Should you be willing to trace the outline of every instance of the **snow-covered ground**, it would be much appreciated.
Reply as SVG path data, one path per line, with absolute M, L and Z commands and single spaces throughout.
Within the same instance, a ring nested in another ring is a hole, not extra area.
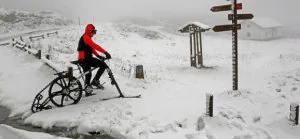
M 0 139 L 68 139 L 66 138 L 60 137 L 56 137 L 48 134 L 33 132 L 29 132 L 21 130 L 16 129 L 10 126 L 5 125 L 1 124 L 0 125 Z
M 109 85 L 109 78 L 105 73 L 101 80 L 106 82 L 104 91 L 97 91 L 97 95 L 90 97 L 84 97 L 78 104 L 44 111 L 33 114 L 29 113 L 33 99 L 37 92 L 55 78 L 52 71 L 43 62 L 28 54 L 9 46 L 0 46 L 0 103 L 12 109 L 11 116 L 21 115 L 26 123 L 44 128 L 61 127 L 78 127 L 78 132 L 85 134 L 92 131 L 108 134 L 115 138 L 144 139 L 164 139 L 168 138 L 189 139 L 207 138 L 212 139 L 236 139 L 257 138 L 261 139 L 282 138 L 297 139 L 300 135 L 300 127 L 290 125 L 288 119 L 290 103 L 295 102 L 299 103 L 300 93 L 300 58 L 299 47 L 300 39 L 283 38 L 278 40 L 262 41 L 239 40 L 239 91 L 232 91 L 231 42 L 230 36 L 204 35 L 203 42 L 204 64 L 207 68 L 197 69 L 190 67 L 189 54 L 189 40 L 188 35 L 184 36 L 165 32 L 158 26 L 140 26 L 127 23 L 122 24 L 110 23 L 95 24 L 99 33 L 93 39 L 112 54 L 113 59 L 108 63 L 112 69 L 122 90 L 126 94 L 143 94 L 141 99 L 117 99 L 102 101 L 103 98 L 117 96 L 117 91 L 114 86 Z M 61 31 L 58 36 L 35 42 L 25 41 L 36 49 L 42 47 L 43 52 L 51 51 L 50 56 L 52 61 L 63 69 L 72 65 L 68 62 L 77 58 L 76 50 L 79 37 L 82 35 L 84 27 L 76 27 Z M 205 116 L 206 93 L 214 93 L 214 117 L 210 118 Z M 134 66 L 142 63 L 144 67 L 146 76 L 145 80 L 134 79 Z

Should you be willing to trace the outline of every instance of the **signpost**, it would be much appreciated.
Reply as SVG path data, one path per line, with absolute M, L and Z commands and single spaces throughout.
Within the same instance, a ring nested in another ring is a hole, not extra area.
M 232 25 L 233 25 L 232 32 L 232 66 L 233 74 L 232 72 L 233 80 L 233 90 L 238 90 L 238 46 L 237 48 L 238 44 L 238 34 L 236 26 L 237 24 L 237 18 L 236 1 L 238 0 L 232 0 L 232 12 L 233 16 Z
M 232 5 L 230 4 L 227 5 L 215 6 L 211 8 L 212 13 L 213 12 L 228 11 L 232 10 Z M 237 3 L 236 6 L 237 10 L 241 10 L 242 8 L 242 3 Z
M 243 20 L 252 19 L 254 16 L 251 14 L 237 14 L 237 18 L 236 16 L 237 20 Z M 233 14 L 229 14 L 228 16 L 228 20 L 233 20 Z
M 231 24 L 227 25 L 218 25 L 214 27 L 213 26 L 213 31 L 218 32 L 227 31 L 231 31 L 233 29 L 233 25 Z M 237 24 L 236 28 L 239 29 L 241 29 L 241 24 Z
M 255 17 L 251 14 L 237 14 L 237 10 L 241 10 L 242 8 L 242 3 L 237 3 L 237 0 L 231 0 L 232 4 L 227 5 L 215 6 L 211 8 L 212 13 L 213 12 L 226 11 L 233 11 L 231 12 L 233 13 L 228 15 L 228 20 L 232 20 L 232 24 L 226 25 L 218 25 L 213 28 L 214 31 L 217 32 L 227 31 L 232 30 L 232 74 L 233 86 L 233 90 L 238 90 L 238 30 L 241 29 L 241 24 L 237 24 L 237 20 L 253 19 L 251 18 Z

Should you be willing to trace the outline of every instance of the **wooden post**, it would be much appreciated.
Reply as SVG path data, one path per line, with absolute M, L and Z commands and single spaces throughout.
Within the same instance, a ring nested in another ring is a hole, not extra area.
M 195 63 L 197 64 L 195 64 L 196 66 L 194 67 L 198 68 L 199 66 L 199 61 L 198 63 L 199 59 L 199 34 L 198 29 L 197 27 L 195 34 L 196 38 L 194 39 L 196 39 L 195 54 L 195 61 L 196 59 Z
M 15 41 L 13 37 L 12 40 L 12 46 L 15 46 Z
M 73 75 L 73 67 L 69 66 L 71 67 L 68 67 L 68 71 L 67 75 L 70 77 L 74 76 Z
M 48 53 L 46 56 L 46 59 L 50 60 L 50 55 Z
M 199 55 L 200 53 L 200 58 L 199 62 L 201 63 L 199 63 L 201 66 L 202 68 L 204 64 L 203 63 L 203 57 L 202 44 L 202 36 L 200 31 L 199 33 L 199 35 L 200 39 L 199 37 L 200 41 L 199 39 L 200 43 L 200 51 Z
M 143 65 L 137 65 L 136 68 L 136 78 L 140 79 L 144 79 L 144 76 Z
M 193 37 L 194 46 L 193 49 L 193 57 L 194 55 L 193 60 L 193 66 L 196 67 L 197 67 L 196 60 L 196 46 L 197 44 L 196 39 L 196 35 L 195 28 L 192 30 L 194 30 Z
M 292 125 L 298 125 L 299 117 L 299 104 L 295 103 L 291 103 L 290 108 L 290 114 L 289 118 Z
M 213 117 L 213 95 L 211 94 L 206 94 L 206 115 L 211 116 L 209 117 Z
M 192 37 L 192 32 L 190 30 L 190 58 L 191 66 L 193 66 L 192 59 L 192 51 L 193 43 L 192 39 L 193 35 Z
M 41 59 L 41 50 L 38 50 L 38 52 L 36 56 L 39 58 L 37 59 Z

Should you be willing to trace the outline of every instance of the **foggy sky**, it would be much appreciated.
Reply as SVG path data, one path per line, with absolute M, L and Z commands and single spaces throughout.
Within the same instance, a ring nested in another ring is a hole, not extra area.
M 221 0 L 0 0 L 0 6 L 6 8 L 20 9 L 29 11 L 50 10 L 59 12 L 71 18 L 76 22 L 79 16 L 83 22 L 93 22 L 93 16 L 95 21 L 105 21 L 122 17 L 129 16 L 169 20 L 186 22 L 192 20 L 197 20 L 206 23 L 210 23 L 215 21 L 229 23 L 226 19 L 229 12 L 214 13 L 210 11 L 210 8 L 215 5 L 229 4 L 231 1 Z M 255 17 L 270 17 L 275 19 L 284 25 L 298 27 L 297 25 L 300 25 L 300 20 L 297 13 L 300 13 L 300 0 L 237 0 L 243 3 L 243 10 L 237 12 L 242 13 L 253 13 Z

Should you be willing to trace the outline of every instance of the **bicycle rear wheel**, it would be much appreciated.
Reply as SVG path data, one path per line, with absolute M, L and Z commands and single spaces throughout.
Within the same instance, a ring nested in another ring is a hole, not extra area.
M 76 78 L 72 76 L 60 76 L 53 80 L 53 81 L 49 88 L 49 98 L 52 103 L 56 106 L 59 107 L 63 107 L 64 105 L 68 105 L 75 104 L 79 102 L 82 96 L 82 89 L 83 91 L 81 84 L 79 80 L 76 80 Z

